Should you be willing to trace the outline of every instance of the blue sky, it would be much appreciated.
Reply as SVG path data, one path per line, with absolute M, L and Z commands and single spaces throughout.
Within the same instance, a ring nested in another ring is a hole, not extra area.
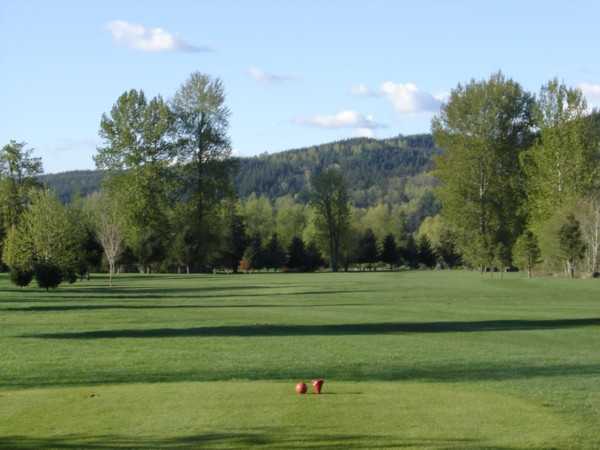
M 360 135 L 383 137 L 429 131 L 430 120 L 447 93 L 459 82 L 482 78 L 499 69 L 536 93 L 542 83 L 555 76 L 582 89 L 592 104 L 600 103 L 600 60 L 596 58 L 600 42 L 597 26 L 600 3 L 589 1 L 392 1 L 307 1 L 118 1 L 87 2 L 9 0 L 0 2 L 0 102 L 0 144 L 12 139 L 27 141 L 43 159 L 46 172 L 93 168 L 92 155 L 100 142 L 97 134 L 100 117 L 124 90 L 141 87 L 147 94 L 170 97 L 192 71 L 201 71 L 224 80 L 232 113 L 231 136 L 236 154 L 247 155 L 276 151 Z

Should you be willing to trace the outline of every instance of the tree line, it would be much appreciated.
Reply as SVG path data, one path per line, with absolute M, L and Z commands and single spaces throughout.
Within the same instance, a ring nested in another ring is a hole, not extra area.
M 100 191 L 64 204 L 38 181 L 43 167 L 24 143 L 12 141 L 0 150 L 0 240 L 3 260 L 17 285 L 27 285 L 34 277 L 41 287 L 52 288 L 64 281 L 74 281 L 94 270 L 107 270 L 111 278 L 117 271 L 173 272 L 281 270 L 314 271 L 326 266 L 331 270 L 465 266 L 485 271 L 518 267 L 532 275 L 535 269 L 563 271 L 573 277 L 577 271 L 597 272 L 600 241 L 600 205 L 597 182 L 599 133 L 598 114 L 588 108 L 581 92 L 552 79 L 537 96 L 525 91 L 519 84 L 500 73 L 456 87 L 431 125 L 436 146 L 445 150 L 436 157 L 433 173 L 416 175 L 401 188 L 406 196 L 404 203 L 380 202 L 364 206 L 354 201 L 345 171 L 337 164 L 321 164 L 306 174 L 306 198 L 290 195 L 275 197 L 260 194 L 239 198 L 233 184 L 239 162 L 232 157 L 228 133 L 229 115 L 222 81 L 194 72 L 169 99 L 147 98 L 141 89 L 124 92 L 100 121 L 101 144 L 95 157 L 96 166 L 105 173 Z

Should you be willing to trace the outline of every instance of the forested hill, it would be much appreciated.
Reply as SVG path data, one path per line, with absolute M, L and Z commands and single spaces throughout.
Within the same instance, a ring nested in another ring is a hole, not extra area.
M 384 139 L 355 138 L 304 148 L 240 159 L 239 171 L 235 179 L 237 190 L 242 199 L 253 193 L 275 198 L 291 193 L 300 201 L 306 201 L 308 192 L 308 180 L 311 173 L 321 168 L 336 165 L 341 169 L 346 178 L 351 191 L 352 201 L 357 206 L 366 206 L 382 201 L 390 203 L 400 203 L 404 201 L 403 194 L 406 183 L 413 177 L 429 170 L 432 164 L 432 157 L 440 151 L 435 148 L 431 134 L 423 134 Z M 55 190 L 63 201 L 67 201 L 76 193 L 84 196 L 99 189 L 103 173 L 96 171 L 74 171 L 42 176 L 42 181 Z

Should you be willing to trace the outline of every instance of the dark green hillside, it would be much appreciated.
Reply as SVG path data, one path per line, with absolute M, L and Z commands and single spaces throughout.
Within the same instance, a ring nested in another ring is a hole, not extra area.
M 366 206 L 381 200 L 403 200 L 389 198 L 391 189 L 400 190 L 405 179 L 431 169 L 432 156 L 438 152 L 434 145 L 431 135 L 424 134 L 380 140 L 364 138 L 350 139 L 306 148 L 242 159 L 239 173 L 236 179 L 236 185 L 241 198 L 254 193 L 274 198 L 287 194 L 296 194 L 300 200 L 306 200 L 308 176 L 315 170 L 333 165 L 339 166 L 344 174 L 350 187 L 354 205 L 359 206 Z
M 351 139 L 304 148 L 240 159 L 239 171 L 236 177 L 235 182 L 240 197 L 244 198 L 253 193 L 275 198 L 288 194 L 295 195 L 301 202 L 307 199 L 307 181 L 311 173 L 324 167 L 335 165 L 339 166 L 345 175 L 351 190 L 353 204 L 362 207 L 374 204 L 382 200 L 392 203 L 397 203 L 407 200 L 402 197 L 404 185 L 409 178 L 427 171 L 431 168 L 432 156 L 440 151 L 435 148 L 431 135 L 423 134 L 378 140 L 365 138 Z M 42 180 L 55 190 L 63 201 L 68 201 L 74 194 L 78 193 L 84 196 L 99 189 L 103 173 L 96 171 L 76 171 L 42 176 Z
M 56 191 L 60 199 L 64 202 L 68 202 L 73 196 L 77 195 L 86 196 L 98 190 L 100 186 L 103 176 L 103 172 L 90 170 L 82 170 L 80 171 L 73 171 L 54 174 L 48 174 L 41 177 L 42 181 L 51 188 Z

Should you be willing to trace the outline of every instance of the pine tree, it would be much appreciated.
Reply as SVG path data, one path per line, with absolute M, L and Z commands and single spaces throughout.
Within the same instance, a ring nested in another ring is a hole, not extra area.
M 418 263 L 428 268 L 432 268 L 435 267 L 436 261 L 435 255 L 428 237 L 426 235 L 422 235 L 419 239 L 417 246 L 417 257 Z
M 382 248 L 381 259 L 383 262 L 388 264 L 390 268 L 395 267 L 398 263 L 399 257 L 398 250 L 394 236 L 391 234 L 387 234 L 384 239 Z
M 311 241 L 306 248 L 306 258 L 305 267 L 307 271 L 311 272 L 315 271 L 321 267 L 325 264 L 323 257 L 317 245 L 314 241 Z
M 283 267 L 286 262 L 286 255 L 285 251 L 281 245 L 279 241 L 278 237 L 275 232 L 271 237 L 264 250 L 265 254 L 265 267 L 269 269 L 279 269 Z
M 379 258 L 379 254 L 377 244 L 377 240 L 374 233 L 373 233 L 372 229 L 368 228 L 360 239 L 358 249 L 358 262 L 363 264 L 367 264 L 368 267 L 371 268 L 373 264 L 377 262 Z
M 307 256 L 304 244 L 301 238 L 297 236 L 294 236 L 290 244 L 288 251 L 287 268 L 294 270 L 305 270 L 307 263 Z

